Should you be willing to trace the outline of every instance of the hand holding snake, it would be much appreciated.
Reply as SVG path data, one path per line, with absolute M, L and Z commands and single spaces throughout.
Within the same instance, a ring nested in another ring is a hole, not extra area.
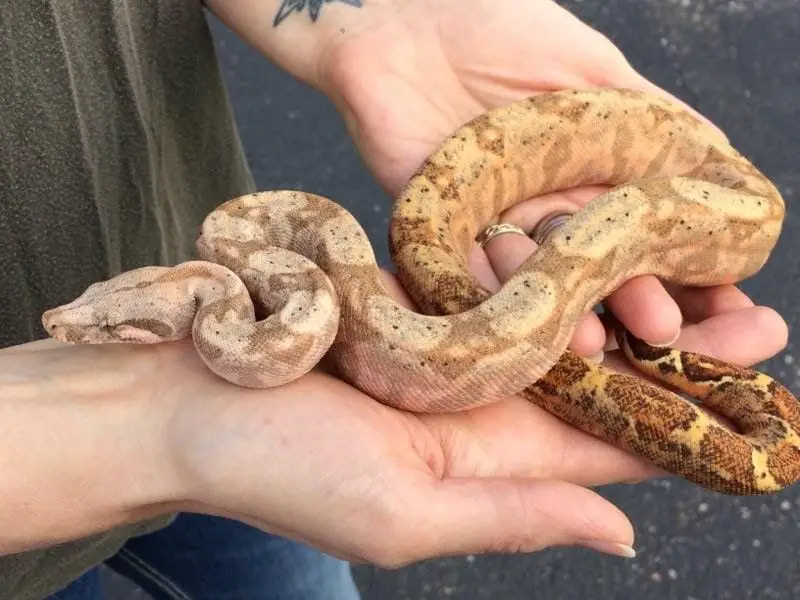
M 391 251 L 402 282 L 425 315 L 402 308 L 383 288 L 371 248 L 362 229 L 346 211 L 326 198 L 294 191 L 265 192 L 231 200 L 207 216 L 197 245 L 201 260 L 172 267 L 145 267 L 94 285 L 72 303 L 44 314 L 47 332 L 66 342 L 160 342 L 192 335 L 200 354 L 212 370 L 236 384 L 257 387 L 280 385 L 309 371 L 329 351 L 344 378 L 376 399 L 397 408 L 423 412 L 464 410 L 517 392 L 570 423 L 706 487 L 727 493 L 752 494 L 779 491 L 800 477 L 800 413 L 796 399 L 775 381 L 757 372 L 689 353 L 651 347 L 623 332 L 618 340 L 630 362 L 650 376 L 693 396 L 731 419 L 742 431 L 731 431 L 673 392 L 609 371 L 565 350 L 576 322 L 586 311 L 629 278 L 648 272 L 676 284 L 702 286 L 737 282 L 755 273 L 766 261 L 782 228 L 784 205 L 776 188 L 712 129 L 681 108 L 639 92 L 607 91 L 549 93 L 488 112 L 459 129 L 420 168 L 396 200 L 391 227 Z M 493 296 L 477 284 L 465 263 L 477 232 L 504 210 L 527 197 L 583 184 L 607 184 L 615 186 L 562 226 Z

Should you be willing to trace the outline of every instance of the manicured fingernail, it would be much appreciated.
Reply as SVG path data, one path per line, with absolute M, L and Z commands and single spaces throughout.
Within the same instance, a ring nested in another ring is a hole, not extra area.
M 666 342 L 661 342 L 657 343 L 653 342 L 648 342 L 651 346 L 659 348 L 667 347 L 672 345 L 679 337 L 682 330 L 678 329 L 673 338 Z
M 636 551 L 630 546 L 620 543 L 605 541 L 588 540 L 576 542 L 579 545 L 603 553 L 628 558 L 634 558 L 636 555 Z
M 602 350 L 588 358 L 590 360 L 599 364 L 603 362 L 605 354 L 606 353 Z

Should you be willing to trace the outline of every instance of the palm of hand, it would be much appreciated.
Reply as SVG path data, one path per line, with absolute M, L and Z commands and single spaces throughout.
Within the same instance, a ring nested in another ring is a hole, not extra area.
M 392 567 L 435 556 L 492 551 L 533 551 L 556 545 L 578 544 L 624 555 L 634 536 L 630 522 L 617 508 L 586 487 L 608 483 L 640 480 L 658 473 L 653 468 L 627 454 L 577 430 L 521 398 L 512 397 L 489 406 L 456 414 L 416 415 L 388 408 L 325 372 L 315 372 L 287 386 L 268 392 L 238 388 L 211 375 L 190 347 L 179 350 L 174 363 L 162 358 L 158 363 L 180 381 L 183 401 L 171 421 L 169 436 L 183 481 L 187 481 L 187 508 L 231 516 L 271 532 L 308 543 L 338 557 Z M 723 315 L 715 324 L 729 333 L 730 344 L 714 354 L 729 360 L 741 359 L 742 340 L 752 336 L 759 323 L 732 332 L 730 325 L 737 315 Z M 686 345 L 700 351 L 710 351 L 717 336 L 707 337 L 703 327 L 687 328 Z M 164 392 L 145 390 L 148 396 L 161 397 Z M 610 355 L 609 360 L 617 369 L 625 368 Z
M 181 471 L 191 484 L 188 497 L 202 499 L 201 510 L 225 506 L 221 512 L 271 532 L 298 539 L 340 557 L 392 567 L 432 556 L 491 550 L 534 550 L 591 538 L 631 543 L 632 529 L 624 515 L 601 497 L 581 487 L 621 478 L 643 478 L 653 472 L 635 459 L 573 429 L 518 397 L 464 414 L 418 416 L 387 408 L 328 374 L 316 372 L 274 393 L 241 390 L 216 380 L 197 359 L 192 373 L 181 379 L 197 390 L 183 390 L 188 401 L 173 421 L 171 440 L 181 459 Z
M 343 112 L 358 145 L 374 173 L 391 194 L 396 193 L 416 167 L 454 129 L 489 108 L 509 103 L 534 93 L 563 88 L 620 85 L 655 88 L 635 72 L 613 44 L 551 0 L 500 3 L 483 0 L 472 2 L 466 11 L 462 2 L 429 0 L 409 3 L 395 14 L 372 16 L 377 23 L 350 36 L 328 57 L 331 94 Z M 480 32 L 480 42 L 467 32 Z
M 346 37 L 328 56 L 326 90 L 339 108 L 367 165 L 390 194 L 396 194 L 421 162 L 459 126 L 488 109 L 534 94 L 561 88 L 628 87 L 672 97 L 636 72 L 612 42 L 551 0 L 512 1 L 499 3 L 488 0 L 471 1 L 468 9 L 458 0 L 417 0 L 396 8 L 374 5 L 367 24 Z M 740 355 L 745 362 L 757 361 L 782 347 L 786 337 L 786 326 L 777 314 L 767 314 L 732 286 L 695 290 L 666 288 L 655 278 L 645 276 L 628 281 L 606 300 L 606 307 L 635 335 L 654 344 L 674 342 L 682 324 L 701 323 L 738 310 L 740 328 L 745 319 L 756 319 L 768 329 L 753 344 L 751 353 Z M 602 190 L 585 188 L 549 195 L 512 208 L 501 220 L 533 226 L 546 210 L 583 207 Z M 600 322 L 590 313 L 576 330 L 570 349 L 585 355 L 595 355 L 607 345 L 613 346 Z M 493 270 L 509 273 L 509 261 L 517 265 L 534 249 L 517 236 L 503 236 L 497 240 L 495 256 L 488 256 Z M 498 285 L 484 256 L 477 252 L 472 267 L 489 288 Z M 718 323 L 708 322 L 703 338 L 723 331 Z M 480 31 L 480 44 L 470 32 Z

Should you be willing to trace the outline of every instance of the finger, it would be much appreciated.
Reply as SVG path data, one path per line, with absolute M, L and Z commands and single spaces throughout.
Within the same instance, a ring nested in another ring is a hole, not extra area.
M 632 557 L 633 530 L 626 516 L 612 504 L 592 491 L 565 482 L 519 478 L 453 478 L 437 482 L 415 502 L 418 507 L 416 520 L 411 514 L 403 522 L 405 531 L 395 531 L 392 537 L 405 552 L 407 561 L 430 557 L 492 552 L 536 552 L 550 547 L 579 545 L 610 554 Z
M 785 348 L 788 342 L 788 326 L 782 317 L 770 307 L 755 306 L 713 316 L 699 323 L 689 325 L 684 328 L 672 347 L 683 350 L 713 357 L 722 361 L 744 366 L 751 366 L 768 359 L 774 356 Z M 604 364 L 618 370 L 636 373 L 617 352 L 612 352 L 607 348 Z M 609 339 L 614 338 L 613 334 L 609 333 Z
M 508 432 L 507 436 L 493 437 L 490 432 L 483 433 L 472 427 L 471 431 L 481 436 L 481 446 L 489 456 L 505 456 L 504 464 L 511 474 L 532 474 L 539 477 L 550 477 L 584 486 L 604 485 L 610 483 L 634 483 L 649 478 L 669 475 L 648 462 L 568 425 L 549 413 L 519 397 L 471 411 L 462 418 L 473 418 L 475 423 L 488 422 L 492 428 Z M 726 313 L 686 327 L 674 346 L 681 349 L 712 356 L 724 361 L 749 366 L 769 358 L 786 345 L 787 331 L 784 321 L 772 310 L 762 307 L 756 307 L 733 313 Z M 604 366 L 618 372 L 649 379 L 629 363 L 620 351 L 605 352 Z M 518 441 L 530 439 L 530 444 Z M 527 404 L 526 411 L 521 404 Z
M 748 366 L 767 360 L 782 350 L 788 342 L 788 328 L 786 323 L 777 312 L 767 307 L 755 306 L 717 315 L 698 323 L 684 328 L 674 347 L 711 356 L 727 362 Z
M 630 280 L 605 299 L 604 304 L 625 327 L 637 337 L 655 346 L 670 345 L 680 334 L 683 317 L 679 306 L 657 278 L 650 276 L 641 276 Z
M 191 507 L 193 511 L 235 519 L 262 530 L 309 545 L 342 560 L 359 564 L 366 563 L 385 568 L 398 568 L 413 562 L 437 557 L 494 552 L 533 552 L 556 546 L 580 546 L 611 555 L 633 558 L 633 529 L 627 517 L 616 507 L 598 495 L 584 488 L 563 482 L 520 478 L 463 478 L 412 483 L 412 498 L 382 510 L 361 512 L 363 517 L 352 523 L 346 536 L 336 536 L 336 528 L 314 530 L 307 527 L 302 531 L 274 522 L 265 522 L 259 517 L 197 504 Z M 384 535 L 373 535 L 376 530 L 382 531 Z
M 594 82 L 601 87 L 624 87 L 656 95 L 676 103 L 684 108 L 693 115 L 716 130 L 719 135 L 727 139 L 724 131 L 709 118 L 688 103 L 677 96 L 652 82 L 637 71 L 624 56 L 620 56 L 621 60 L 613 62 L 597 71 L 606 75 L 606 79 Z
M 477 252 L 471 266 L 476 275 L 489 290 L 495 291 L 517 271 L 521 265 L 537 248 L 537 244 L 527 236 L 516 234 L 504 234 L 491 239 L 485 244 L 482 252 Z M 515 224 L 525 231 L 530 231 L 546 215 L 555 211 L 575 212 L 599 192 L 599 188 L 583 189 L 550 194 L 515 205 L 501 216 L 501 221 Z M 600 355 L 605 344 L 605 329 L 594 312 L 588 312 L 581 320 L 576 327 L 569 345 L 570 350 L 580 355 L 601 359 Z
M 673 346 L 678 349 L 714 357 L 722 361 L 743 366 L 751 366 L 773 356 L 783 348 L 788 340 L 788 331 L 785 321 L 774 311 L 765 307 L 753 307 L 714 316 L 700 323 L 687 326 Z M 614 370 L 646 379 L 655 385 L 663 385 L 647 375 L 636 370 L 619 351 L 606 352 L 604 365 Z M 699 409 L 704 410 L 724 424 L 731 428 L 731 420 L 702 405 Z
M 598 361 L 602 360 L 603 347 L 606 341 L 606 329 L 594 313 L 584 316 L 576 329 L 576 335 L 570 345 L 570 349 L 580 355 L 590 357 Z M 499 288 L 501 284 L 497 278 L 484 252 L 473 260 L 471 267 L 482 285 L 491 290 Z M 396 277 L 390 273 L 382 270 L 381 273 L 387 289 L 400 304 L 409 308 L 416 310 L 412 300 L 402 287 Z M 326 356 L 321 363 L 321 367 L 327 372 L 334 372 L 332 359 Z
M 773 356 L 784 348 L 788 340 L 788 329 L 785 322 L 777 312 L 765 307 L 750 307 L 717 315 L 697 324 L 690 325 L 684 328 L 674 347 L 684 350 L 707 355 L 723 361 L 745 366 L 752 366 Z M 592 474 L 601 477 L 598 481 L 619 481 L 632 482 L 649 477 L 664 474 L 642 463 L 595 438 L 591 438 L 574 429 L 561 429 L 554 422 L 549 429 L 539 425 L 539 431 L 550 431 L 550 438 L 541 447 L 552 448 L 556 452 L 563 448 L 561 456 L 545 457 L 556 469 L 549 475 L 584 485 L 594 485 L 585 470 L 586 464 L 592 464 Z M 606 352 L 603 365 L 615 371 L 649 379 L 629 364 L 621 352 Z
M 575 212 L 586 206 L 596 197 L 608 191 L 609 187 L 597 186 L 584 186 L 541 195 L 519 203 L 509 208 L 500 215 L 500 221 L 514 223 L 527 232 L 532 230 L 545 215 L 556 211 Z
M 753 302 L 744 292 L 732 285 L 725 285 L 703 288 L 693 288 L 666 284 L 665 288 L 675 300 L 687 321 L 697 323 L 723 313 L 736 311 L 754 306 Z
M 387 290 L 398 303 L 399 304 L 411 310 L 418 310 L 418 308 L 401 284 L 397 277 L 392 273 L 381 268 L 380 273 Z
M 580 430 L 521 396 L 514 396 L 502 401 L 453 415 L 427 415 L 423 417 L 426 424 L 448 448 L 450 455 L 469 456 L 470 460 L 453 463 L 449 474 L 457 477 L 474 476 L 483 472 L 482 464 L 494 465 L 497 456 L 502 456 L 504 472 L 511 476 L 562 480 L 581 486 L 590 487 L 615 483 L 633 483 L 665 474 L 648 462 Z
M 530 256 L 537 246 L 530 238 L 520 235 L 503 235 L 489 241 L 486 245 L 486 256 L 498 283 L 507 281 L 525 260 Z M 582 317 L 577 325 L 569 346 L 572 351 L 582 356 L 599 357 L 606 342 L 605 329 L 599 320 L 596 314 L 590 312 Z
M 679 335 L 682 319 L 681 310 L 675 301 L 655 277 L 642 276 L 624 283 L 603 302 L 634 335 L 654 345 L 668 345 Z M 548 214 L 557 211 L 575 212 L 603 192 L 605 188 L 594 186 L 571 190 L 566 193 L 552 193 L 533 200 L 521 203 L 507 210 L 501 217 L 503 222 L 513 223 L 526 231 L 532 230 L 540 220 Z M 522 241 L 522 235 L 502 235 L 486 243 L 486 252 L 499 279 L 505 281 L 518 266 L 537 247 L 532 240 Z M 584 356 L 593 356 L 599 350 L 595 344 L 605 337 L 598 319 L 589 317 L 576 331 L 570 349 Z

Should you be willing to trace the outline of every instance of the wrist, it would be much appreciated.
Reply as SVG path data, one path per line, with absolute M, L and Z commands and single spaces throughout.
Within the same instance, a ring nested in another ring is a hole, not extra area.
M 113 347 L 67 347 L 47 341 L 4 351 L 0 361 L 0 422 L 4 429 L 4 439 L 0 441 L 0 492 L 4 500 L 0 508 L 0 553 L 15 552 L 83 537 L 178 510 L 184 493 L 165 442 L 173 400 L 153 394 L 156 361 L 152 349 Z
M 338 46 L 357 33 L 371 26 L 375 15 L 381 12 L 387 0 L 372 0 L 366 3 L 361 0 L 340 0 L 314 3 L 292 0 L 206 0 L 205 4 L 212 13 L 224 23 L 241 39 L 255 48 L 275 64 L 295 77 L 329 95 L 329 78 L 326 73 L 330 57 Z

